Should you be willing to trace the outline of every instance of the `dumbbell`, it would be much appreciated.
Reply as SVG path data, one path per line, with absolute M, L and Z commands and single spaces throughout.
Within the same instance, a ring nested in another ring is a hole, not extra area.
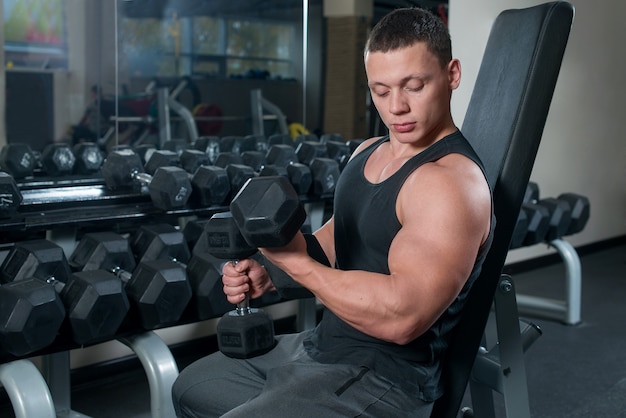
M 543 240 L 547 242 L 562 238 L 565 234 L 571 222 L 571 207 L 567 201 L 554 198 L 545 198 L 538 200 L 537 205 L 544 207 L 548 210 L 549 218 L 548 228 Z
M 6 172 L 0 171 L 0 218 L 7 218 L 13 216 L 17 211 L 22 202 L 23 198 L 20 190 L 14 178 Z
M 10 173 L 16 178 L 19 179 L 32 176 L 37 168 L 43 169 L 48 176 L 59 176 L 71 174 L 75 164 L 76 158 L 70 146 L 64 143 L 55 143 L 47 145 L 41 154 L 36 153 L 26 144 L 15 143 L 5 145 L 0 152 L 0 167 Z
M 219 136 L 200 136 L 192 145 L 192 149 L 199 150 L 207 155 L 211 164 L 214 164 L 217 157 L 220 151 L 219 144 Z
M 589 220 L 590 214 L 590 203 L 587 197 L 574 193 L 562 193 L 557 198 L 558 200 L 567 202 L 570 206 L 571 210 L 571 221 L 564 235 L 572 235 L 583 230 Z
M 104 341 L 114 336 L 129 310 L 129 302 L 124 290 L 115 276 L 101 270 L 97 271 L 72 273 L 61 247 L 47 240 L 33 240 L 16 243 L 2 264 L 0 278 L 3 284 L 0 288 L 0 309 L 2 320 L 2 343 L 6 350 L 17 355 L 23 355 L 44 347 L 55 339 L 66 313 L 71 328 L 73 339 L 81 345 Z
M 114 232 L 96 232 L 85 234 L 70 257 L 69 263 L 74 269 L 89 272 L 93 270 L 104 270 L 112 272 L 120 283 L 124 283 L 124 288 L 134 308 L 134 312 L 138 315 L 138 320 L 143 328 L 152 329 L 177 323 L 191 297 L 191 291 L 185 270 L 177 263 L 169 259 L 161 259 L 143 260 L 137 264 L 133 255 L 130 244 L 126 238 Z
M 259 174 L 261 176 L 283 176 L 288 178 L 296 191 L 300 195 L 305 195 L 309 193 L 313 183 L 313 176 L 310 168 L 306 165 L 299 162 L 296 152 L 292 145 L 280 144 L 270 146 L 266 156 L 267 165 L 263 167 Z
M 154 206 L 162 210 L 171 210 L 185 206 L 191 194 L 192 188 L 188 174 L 181 167 L 161 167 L 156 170 L 153 176 L 144 172 L 144 168 L 140 158 L 135 152 L 129 149 L 123 149 L 110 152 L 102 167 L 102 173 L 108 188 L 119 189 L 130 188 L 136 185 L 146 186 Z
M 311 174 L 312 184 L 309 192 L 316 196 L 328 196 L 334 193 L 335 186 L 340 174 L 339 165 L 336 161 L 329 158 L 317 156 L 309 159 L 303 156 L 303 161 L 301 161 L 295 149 L 288 145 L 272 145 L 268 151 L 266 159 L 268 164 L 288 168 L 291 166 L 297 167 L 301 171 L 297 163 L 302 164 L 310 169 Z M 302 188 L 297 185 L 297 181 L 291 180 L 297 192 L 303 194 L 299 189 Z
M 219 260 L 209 254 L 207 242 L 205 234 L 198 240 L 190 260 L 190 248 L 187 244 L 188 238 L 185 233 L 168 224 L 143 225 L 131 239 L 131 246 L 137 258 L 141 260 L 159 258 L 173 259 L 182 264 L 186 269 L 193 296 L 188 308 L 194 311 L 194 315 L 202 320 L 212 318 L 225 313 L 230 310 L 231 306 L 224 295 L 221 283 L 221 274 L 215 267 L 220 264 Z M 204 234 L 204 229 L 209 220 L 208 218 L 202 226 Z
M 351 154 L 350 149 L 348 144 L 342 141 L 326 139 L 325 142 L 319 141 L 304 141 L 298 144 L 296 151 L 300 162 L 310 166 L 312 162 L 315 158 L 329 158 L 338 162 L 341 171 L 347 163 Z
M 218 346 L 221 352 L 227 356 L 237 358 L 250 358 L 270 351 L 275 345 L 274 331 L 272 319 L 266 312 L 260 309 L 250 307 L 248 296 L 240 302 L 235 309 L 223 315 L 217 325 Z M 213 215 L 207 223 L 205 230 L 209 253 L 214 257 L 236 263 L 241 259 L 250 257 L 257 251 L 255 247 L 250 246 L 243 237 L 234 221 L 230 212 L 224 212 Z
M 261 247 L 281 247 L 290 242 L 298 231 L 302 229 L 306 219 L 306 213 L 295 191 L 284 177 L 260 177 L 251 180 L 245 185 L 231 203 L 230 207 L 232 215 L 242 235 L 248 244 L 256 248 Z M 294 294 L 291 289 L 294 282 L 284 274 L 274 274 L 272 278 L 272 282 L 280 295 Z M 297 293 L 301 295 L 309 293 L 298 291 Z
M 100 170 L 104 160 L 104 154 L 96 143 L 90 142 L 83 142 L 75 145 L 72 150 L 75 156 L 74 173 L 86 175 L 96 173 Z
M 245 136 L 225 136 L 219 139 L 219 148 L 221 152 L 232 152 L 236 154 L 241 154 L 246 151 L 254 151 L 267 152 L 267 139 L 261 135 L 247 135 Z
M 231 191 L 231 184 L 226 169 L 216 166 L 211 166 L 208 156 L 200 151 L 192 149 L 185 149 L 180 156 L 173 151 L 163 150 L 157 150 L 152 153 L 145 166 L 146 171 L 150 174 L 155 173 L 158 168 L 169 166 L 181 167 L 186 172 L 190 175 L 190 181 L 192 188 L 191 200 L 196 206 L 207 207 L 224 204 L 230 195 Z

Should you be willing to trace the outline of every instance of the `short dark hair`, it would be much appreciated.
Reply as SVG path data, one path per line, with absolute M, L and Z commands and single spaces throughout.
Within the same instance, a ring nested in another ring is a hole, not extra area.
M 409 47 L 418 42 L 425 42 L 428 48 L 439 60 L 442 67 L 448 64 L 452 58 L 450 34 L 448 28 L 442 19 L 425 9 L 417 8 L 400 8 L 394 10 L 382 18 L 372 29 L 365 47 L 365 52 L 386 52 L 402 48 Z

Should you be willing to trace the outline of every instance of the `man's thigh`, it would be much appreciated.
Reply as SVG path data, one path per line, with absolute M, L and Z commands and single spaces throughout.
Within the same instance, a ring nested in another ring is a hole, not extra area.
M 259 394 L 264 386 L 268 371 L 272 368 L 293 360 L 305 354 L 301 343 L 306 334 L 293 334 L 278 337 L 278 344 L 274 349 L 264 355 L 245 360 L 229 358 L 218 352 L 200 359 L 183 369 L 174 384 L 172 391 L 174 405 L 178 416 L 185 417 L 212 417 L 220 416 Z
M 282 417 L 296 418 L 315 417 L 429 417 L 432 405 L 424 403 L 415 397 L 407 395 L 387 380 L 379 376 L 374 372 L 363 367 L 346 365 L 326 365 L 315 362 L 306 356 L 299 360 L 276 368 L 268 372 L 266 384 L 258 396 L 233 410 L 224 416 L 229 418 L 244 417 L 271 418 Z

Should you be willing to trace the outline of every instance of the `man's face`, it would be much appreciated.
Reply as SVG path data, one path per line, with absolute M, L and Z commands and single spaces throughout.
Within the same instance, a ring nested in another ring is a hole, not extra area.
M 451 91 L 458 87 L 460 79 L 460 66 L 457 60 L 452 60 L 443 68 L 435 55 L 428 51 L 425 43 L 419 42 L 409 47 L 386 52 L 370 52 L 365 55 L 365 68 L 373 101 L 383 121 L 388 128 L 391 137 L 403 143 L 422 143 L 426 145 L 435 140 L 440 138 L 442 133 L 453 125 L 450 114 L 450 103 Z

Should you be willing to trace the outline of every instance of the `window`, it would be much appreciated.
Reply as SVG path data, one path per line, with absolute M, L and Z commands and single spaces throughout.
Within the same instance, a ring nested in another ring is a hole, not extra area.
M 17 67 L 26 67 L 42 69 L 53 68 L 67 68 L 67 48 L 65 34 L 64 0 L 4 0 L 3 5 L 5 60 L 8 68 Z
M 120 48 L 133 76 L 178 76 L 194 74 L 217 77 L 294 78 L 294 67 L 290 57 L 293 56 L 295 33 L 294 25 L 288 22 L 282 22 L 201 16 L 179 19 L 174 15 L 168 19 L 141 18 L 137 19 L 122 19 L 120 38 Z

